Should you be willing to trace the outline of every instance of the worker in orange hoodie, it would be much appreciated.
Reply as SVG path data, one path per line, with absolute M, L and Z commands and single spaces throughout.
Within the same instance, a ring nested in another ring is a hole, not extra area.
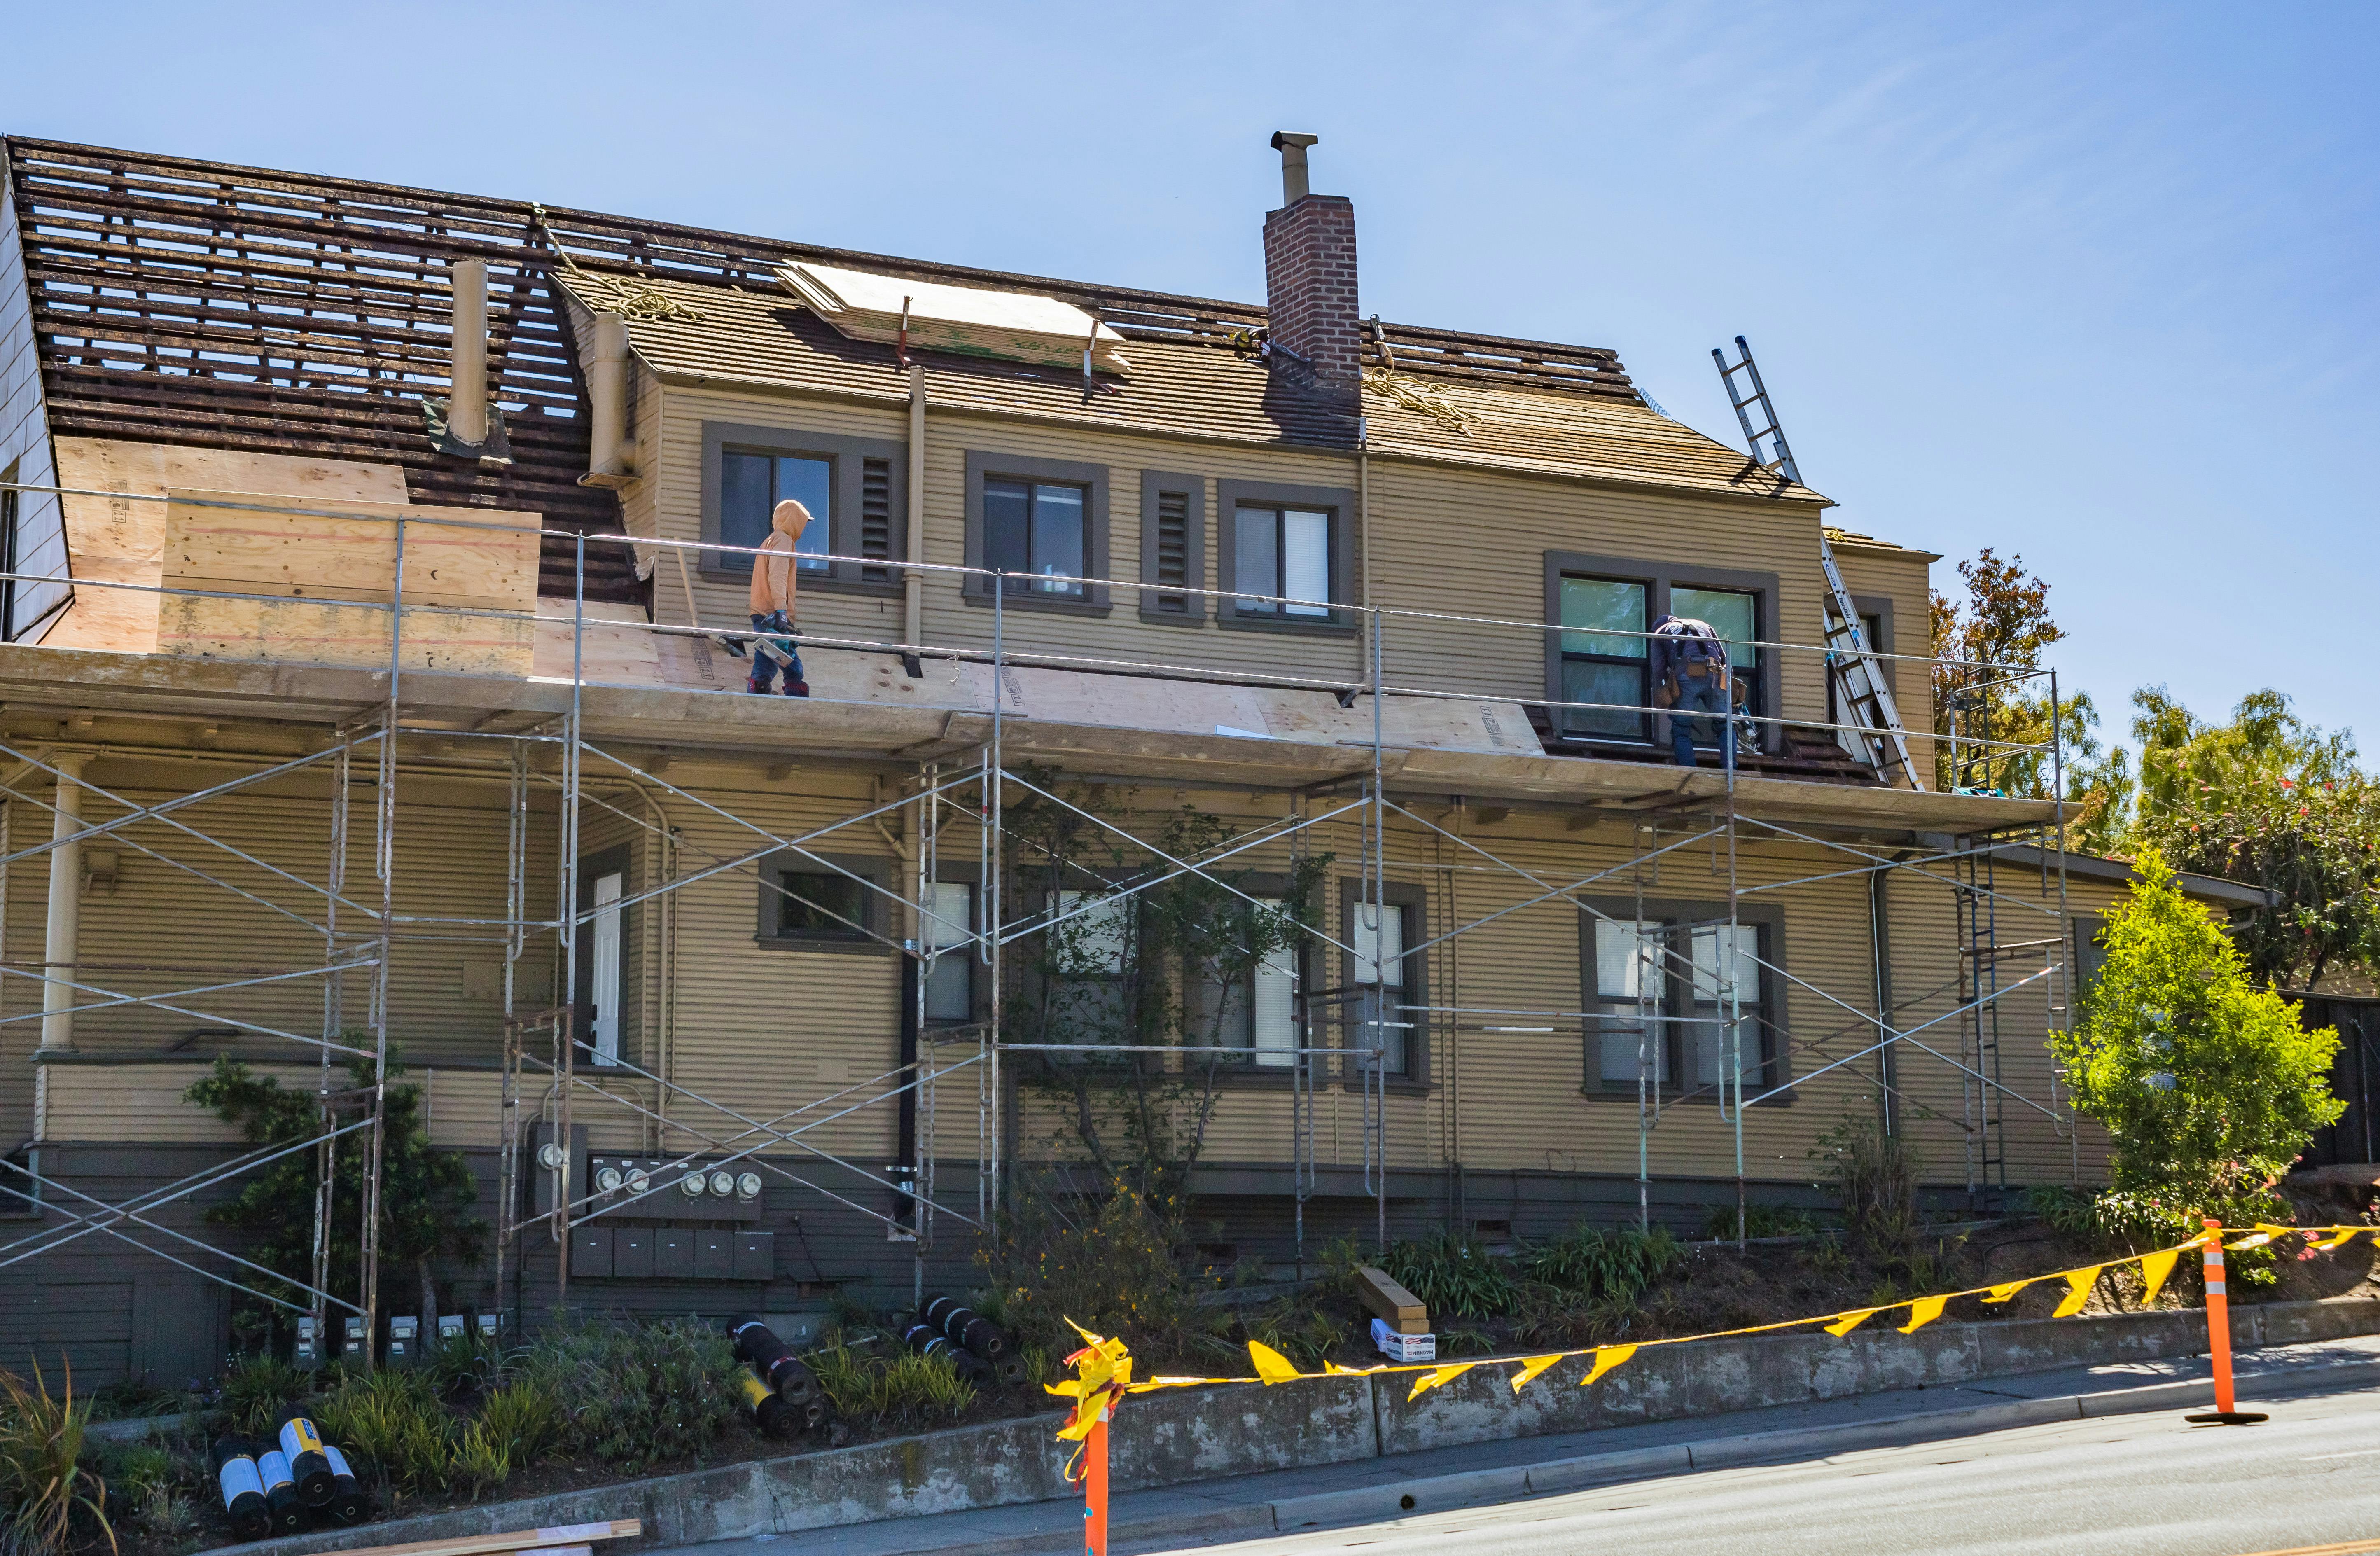
M 778 671 L 783 670 L 783 695 L 807 698 L 810 695 L 794 638 L 798 565 L 795 542 L 810 523 L 812 517 L 801 502 L 787 500 L 777 504 L 771 515 L 771 531 L 755 555 L 750 597 L 752 629 L 762 636 L 755 639 L 747 689 L 755 694 L 771 694 Z

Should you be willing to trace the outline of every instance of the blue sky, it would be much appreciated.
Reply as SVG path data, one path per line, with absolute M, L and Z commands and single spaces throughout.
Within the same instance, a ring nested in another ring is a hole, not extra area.
M 176 6 L 121 3 L 20 11 L 1 126 L 10 131 L 570 204 L 901 254 L 1238 298 L 1261 298 L 1260 213 L 1279 197 L 1273 128 L 1316 131 L 1315 187 L 1357 202 L 1365 310 L 1396 320 L 1613 346 L 1671 414 L 1737 442 L 1707 352 L 1741 331 L 1754 342 L 1807 480 L 1840 501 L 1845 525 L 1961 558 L 1984 544 L 2019 553 L 2054 585 L 2064 685 L 2092 690 L 2119 730 L 2131 689 L 2161 681 L 2203 713 L 2270 684 L 2380 755 L 2380 682 L 2355 646 L 2380 572 L 2371 358 L 2380 340 L 2378 7 L 2189 6 Z

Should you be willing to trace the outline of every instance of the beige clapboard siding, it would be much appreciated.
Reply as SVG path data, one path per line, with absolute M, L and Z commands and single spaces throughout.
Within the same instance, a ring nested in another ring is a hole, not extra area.
M 1429 1034 L 1431 1088 L 1389 1098 L 1386 1134 L 1390 1165 L 1634 1173 L 1637 1132 L 1633 1096 L 1587 1092 L 1579 910 L 1532 897 L 1600 871 L 1615 872 L 1579 890 L 1625 911 L 1633 857 L 1682 836 L 1678 821 L 1635 839 L 1616 824 L 1572 832 L 1554 811 L 1515 811 L 1488 826 L 1460 808 L 1432 803 L 1418 813 L 1495 854 L 1491 861 L 1409 819 L 1390 822 L 1391 879 L 1427 891 L 1426 933 L 1475 925 L 1427 952 L 1429 1002 L 1548 1015 L 1438 1017 Z M 670 1076 L 689 1091 L 668 1099 L 665 1149 L 713 1149 L 759 1120 L 816 1121 L 875 1094 L 897 1058 L 899 963 L 890 953 L 793 952 L 754 944 L 760 891 L 754 872 L 738 868 L 682 887 L 667 908 L 676 926 L 671 981 L 662 984 L 662 908 L 639 904 L 624 927 L 625 1052 L 659 1064 L 666 1000 Z M 1807 984 L 1775 993 L 1802 1075 L 1872 1042 L 1867 880 L 1854 875 L 1762 893 L 1761 885 L 1845 869 L 1844 857 L 1794 842 L 1745 842 L 1734 860 L 1747 900 L 1783 907 L 1785 969 Z M 618 788 L 607 794 L 628 816 L 589 807 L 581 846 L 629 845 L 633 892 L 662 868 L 648 817 L 674 831 L 681 875 L 845 820 L 880 794 L 868 772 L 813 762 L 771 781 L 752 769 L 686 760 L 667 768 L 668 782 L 745 818 L 746 825 L 665 793 L 650 812 Z M 256 964 L 312 954 L 311 939 L 237 899 L 176 914 L 159 907 L 201 901 L 163 865 L 126 851 L 117 895 L 86 902 L 86 946 L 138 945 L 147 960 Z M 495 917 L 503 906 L 503 785 L 407 779 L 398 863 L 398 910 Z M 492 1118 L 492 1075 L 441 1068 L 441 1059 L 493 1060 L 502 1014 L 461 999 L 465 948 L 403 944 L 392 969 L 394 1033 L 418 1052 L 417 1074 L 439 1068 L 440 1137 L 461 1144 L 476 1118 Z M 1901 1026 L 1952 1009 L 1958 960 L 1949 882 L 1899 875 L 1890 894 L 1889 934 Z M 1769 1179 L 1804 1177 L 1815 1136 L 1847 1113 L 1874 1112 L 1870 1060 L 1795 1088 L 1791 1105 L 1754 1106 L 1743 1120 L 1747 1172 Z M 319 879 L 324 838 L 322 795 L 278 791 L 212 799 L 190 817 L 266 858 Z M 1963 1182 L 1962 1100 L 1956 1069 L 1912 1050 L 1901 1058 L 1902 1118 L 1933 1182 Z M 1232 1086 L 1221 1090 L 1204 1151 L 1208 1161 L 1284 1162 L 1291 1155 L 1288 1096 L 1277 1088 Z M 1722 1178 L 1733 1173 L 1732 1130 L 1707 1101 L 1667 1106 L 1648 1151 L 1656 1176 Z M 108 1068 L 75 1066 L 76 1100 L 53 1119 L 102 1138 L 155 1138 L 158 1082 L 115 1084 Z M 1703 840 L 1640 867 L 1648 897 L 1719 906 L 1726 888 L 1724 845 Z M 1113 793 L 1143 833 L 1169 806 L 1191 804 L 1241 829 L 1284 815 L 1282 796 L 1154 788 Z M 2046 992 L 2012 996 L 2002 1020 L 2002 1073 L 2009 1085 L 2046 1100 Z M 2040 1114 L 2006 1107 L 2010 1182 L 2064 1178 L 2070 1148 Z M 188 1023 L 153 1011 L 94 1012 L 79 1035 L 91 1052 L 151 1052 Z M 1317 1088 L 1316 1159 L 1351 1167 L 1363 1160 L 1360 1096 L 1335 1082 Z M 1335 938 L 1363 843 L 1354 817 L 1314 827 L 1304 848 L 1331 854 L 1322 923 Z M 824 1123 L 806 1139 L 859 1161 L 892 1149 L 897 1110 L 886 1102 Z M 974 1152 L 976 1076 L 959 1069 L 942 1084 L 931 1137 L 946 1161 Z M 31 860 L 9 880 L 10 956 L 38 961 L 44 870 Z M 651 1121 L 582 1093 L 574 1114 L 613 1149 L 641 1149 L 655 1139 Z M 320 1025 L 319 992 L 242 994 L 238 1014 L 310 1032 Z M 555 817 L 543 798 L 532 824 L 532 912 L 551 911 Z M 1016 1131 L 1022 1156 L 1047 1156 L 1063 1120 L 1029 1088 Z M 812 840 L 819 851 L 892 860 L 892 840 L 865 821 Z M 552 937 L 536 937 L 522 970 L 522 1007 L 552 998 Z M 134 800 L 168 794 L 149 768 L 99 764 L 93 780 Z M 944 857 L 973 864 L 974 829 L 953 815 Z M 1255 872 L 1288 868 L 1285 841 L 1235 861 Z M 2003 869 L 2000 890 L 2040 900 L 2039 875 Z M 358 829 L 350 889 L 370 880 L 368 829 Z M 2105 906 L 2113 889 L 2073 881 L 2078 910 Z M 1956 1022 L 1922 1035 L 1945 1054 L 1961 1052 Z M 2002 939 L 2038 938 L 2013 906 L 2002 918 Z M 271 885 L 253 866 L 217 862 L 245 886 Z M 1321 952 L 1313 977 L 1340 982 L 1339 954 Z M 1555 1027 L 1551 1034 L 1479 1031 L 1488 1025 Z M 38 1006 L 20 983 L 8 1014 Z M 974 1052 L 956 1044 L 941 1051 L 947 1064 Z M 2086 1137 L 2085 1173 L 2100 1159 Z
M 1893 605 L 1893 636 L 1888 652 L 1922 656 L 1931 654 L 1929 553 L 1840 540 L 1833 547 L 1846 584 L 1855 598 L 1888 598 Z M 1888 672 L 1890 687 L 1905 730 L 1925 733 L 1932 728 L 1933 685 L 1929 666 L 1913 663 L 1890 664 Z M 1930 741 L 1912 737 L 1912 753 L 1925 774 L 1931 775 Z
M 1543 696 L 1543 557 L 1548 549 L 1779 574 L 1781 638 L 1814 645 L 1821 638 L 1816 510 L 1801 504 L 1756 504 L 1375 458 L 1370 468 L 1373 578 L 1381 603 L 1395 608 L 1492 617 L 1522 625 L 1498 629 L 1392 618 L 1382 634 L 1389 675 L 1394 683 L 1523 698 Z M 1149 468 L 1198 475 L 1207 480 L 1206 580 L 1218 588 L 1216 481 L 1237 479 L 1353 489 L 1357 480 L 1351 454 L 1200 444 L 1147 435 L 1019 422 L 937 407 L 929 409 L 925 495 L 927 562 L 965 562 L 965 461 L 969 449 L 1107 465 L 1111 482 L 1109 576 L 1123 581 L 1138 577 L 1140 475 Z M 1364 652 L 1356 640 L 1142 624 L 1135 592 L 1120 589 L 1105 619 L 1017 610 L 1006 618 L 1011 650 L 1334 679 L 1361 676 Z M 664 538 L 698 537 L 702 423 L 708 419 L 905 441 L 907 419 L 898 408 L 715 390 L 669 390 L 659 468 L 654 522 Z M 898 602 L 815 591 L 805 599 L 802 625 L 810 635 L 883 642 L 899 636 Z M 963 603 L 955 577 L 928 579 L 925 640 L 977 650 L 990 646 L 990 612 Z M 1826 706 L 1822 663 L 1814 651 L 1785 654 L 1783 717 L 1822 719 Z M 696 580 L 696 592 L 706 625 L 741 625 L 747 607 L 743 585 Z M 1917 565 L 1879 580 L 1900 621 L 1924 622 L 1923 553 L 1908 553 Z M 661 620 L 683 619 L 683 589 L 666 577 L 655 599 Z

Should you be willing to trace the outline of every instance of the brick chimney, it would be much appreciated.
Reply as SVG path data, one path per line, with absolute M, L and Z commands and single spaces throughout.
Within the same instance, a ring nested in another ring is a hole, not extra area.
M 1269 319 L 1269 339 L 1309 371 L 1316 387 L 1330 397 L 1354 402 L 1358 395 L 1363 334 L 1358 305 L 1355 231 L 1352 202 L 1343 197 L 1313 194 L 1308 189 L 1306 149 L 1319 139 L 1315 135 L 1278 132 L 1269 143 L 1281 152 L 1284 204 L 1266 214 L 1264 235 Z

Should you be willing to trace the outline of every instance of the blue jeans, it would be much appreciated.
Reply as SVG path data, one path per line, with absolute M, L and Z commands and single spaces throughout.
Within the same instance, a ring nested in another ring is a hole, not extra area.
M 1723 765 L 1733 765 L 1733 725 L 1722 684 L 1714 677 L 1697 680 L 1682 678 L 1680 693 L 1669 711 L 1670 738 L 1676 764 L 1685 768 L 1696 765 L 1693 748 L 1698 737 L 1702 743 L 1721 746 Z M 1699 711 L 1715 717 L 1691 718 L 1687 714 Z
M 770 694 L 781 667 L 784 677 L 784 694 L 790 696 L 808 696 L 806 677 L 792 634 L 793 626 L 783 612 L 773 612 L 763 614 L 753 614 L 750 618 L 754 632 L 784 635 L 753 640 L 747 691 L 759 694 Z M 782 665 L 768 650 L 772 646 L 786 655 L 788 662 Z

